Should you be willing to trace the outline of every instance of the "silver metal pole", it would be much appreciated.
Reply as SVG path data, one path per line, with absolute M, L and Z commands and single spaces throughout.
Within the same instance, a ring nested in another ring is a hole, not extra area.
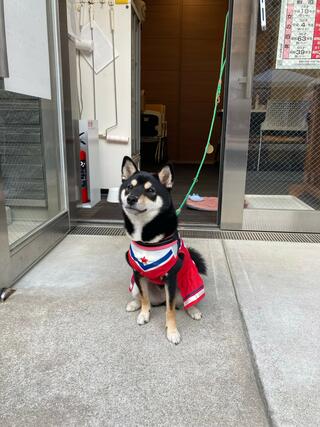
M 4 7 L 3 0 L 0 0 L 0 78 L 4 78 L 9 77 L 8 63 L 7 52 L 6 39 L 5 26 L 4 11 Z
M 92 57 L 92 74 L 93 94 L 93 101 L 94 115 L 94 119 L 95 121 L 97 117 L 96 114 L 96 86 L 95 67 L 94 52 L 95 50 L 93 33 L 94 27 L 94 0 L 89 0 L 89 14 L 90 20 L 91 36 L 91 40 L 93 44 Z

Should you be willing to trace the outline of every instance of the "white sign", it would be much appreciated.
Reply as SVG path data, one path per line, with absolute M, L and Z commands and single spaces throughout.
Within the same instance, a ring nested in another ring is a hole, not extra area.
M 9 77 L 4 80 L 6 90 L 40 98 L 51 99 L 51 93 L 50 70 L 48 44 L 48 37 L 46 1 L 42 0 L 4 0 L 4 6 L 5 28 L 6 34 Z
M 108 65 L 113 62 L 113 47 L 111 42 L 107 39 L 105 35 L 96 22 L 93 22 L 93 38 L 94 48 L 93 52 L 94 56 L 94 70 L 97 75 L 102 70 Z M 86 41 L 91 40 L 91 31 L 90 24 L 83 27 L 81 34 L 81 40 Z M 92 54 L 83 52 L 83 56 L 90 66 L 93 67 L 92 62 Z M 115 51 L 115 57 L 117 58 L 118 54 Z
M 320 69 L 320 0 L 282 0 L 279 32 L 276 69 Z

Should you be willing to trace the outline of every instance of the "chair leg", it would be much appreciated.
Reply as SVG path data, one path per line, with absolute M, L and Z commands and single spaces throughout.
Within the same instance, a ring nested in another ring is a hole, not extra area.
M 158 145 L 159 149 L 158 150 L 158 163 L 161 163 L 161 138 L 159 138 Z
M 159 137 L 158 140 L 156 150 L 155 157 L 156 163 L 160 163 L 161 157 L 161 140 Z
M 158 149 L 158 141 L 157 143 L 155 153 L 155 162 L 157 163 Z
M 261 154 L 262 148 L 262 137 L 263 139 L 262 131 L 260 131 L 260 135 L 259 148 L 258 152 L 257 169 L 255 170 L 259 171 L 260 169 Z
M 163 163 L 164 159 L 164 138 L 161 138 L 161 160 Z

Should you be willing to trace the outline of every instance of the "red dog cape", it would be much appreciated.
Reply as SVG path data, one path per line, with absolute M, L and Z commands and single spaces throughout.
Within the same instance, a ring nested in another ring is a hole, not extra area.
M 185 309 L 189 308 L 193 305 L 198 303 L 205 295 L 204 284 L 196 266 L 188 250 L 185 246 L 183 240 L 178 239 L 164 245 L 152 245 L 144 246 L 143 244 L 132 241 L 128 253 L 128 260 L 132 268 L 143 276 L 149 279 L 149 281 L 158 285 L 164 285 L 165 281 L 165 276 L 176 263 L 179 252 L 184 255 L 182 267 L 177 275 L 177 285 L 183 299 Z M 132 275 L 129 291 L 135 296 L 139 293 L 138 287 Z

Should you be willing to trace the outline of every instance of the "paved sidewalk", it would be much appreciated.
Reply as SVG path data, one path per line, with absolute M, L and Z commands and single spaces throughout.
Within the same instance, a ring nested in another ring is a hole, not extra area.
M 267 426 L 264 409 L 256 384 L 241 320 L 221 242 L 214 240 L 192 240 L 192 246 L 201 250 L 209 264 L 209 273 L 206 282 L 207 298 L 200 304 L 205 317 L 197 323 L 180 310 L 177 315 L 182 341 L 178 347 L 166 341 L 164 325 L 164 307 L 153 309 L 150 323 L 141 327 L 136 324 L 136 313 L 125 313 L 130 272 L 124 260 L 124 253 L 129 244 L 127 238 L 95 236 L 69 236 L 28 273 L 17 285 L 17 291 L 0 309 L 1 343 L 0 418 L 2 426 L 191 426 Z
M 267 402 L 270 415 L 274 425 L 308 427 L 320 425 L 320 309 L 320 245 L 299 243 L 236 241 L 224 241 L 231 268 L 237 295 L 246 325 L 250 342 Z

